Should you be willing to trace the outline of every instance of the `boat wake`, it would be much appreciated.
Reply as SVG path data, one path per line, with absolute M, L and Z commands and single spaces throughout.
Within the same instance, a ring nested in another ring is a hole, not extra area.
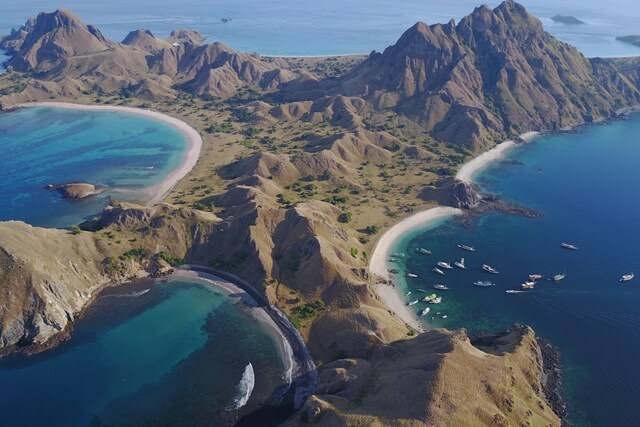
M 136 298 L 146 294 L 151 290 L 150 288 L 139 291 L 136 291 L 131 293 L 125 294 L 118 294 L 106 295 L 102 296 L 102 298 L 106 298 L 110 297 L 115 298 Z
M 232 404 L 229 409 L 232 410 L 237 410 L 245 406 L 248 402 L 253 391 L 255 384 L 255 375 L 253 367 L 251 363 L 246 365 L 244 370 L 240 381 L 237 387 L 237 392 Z

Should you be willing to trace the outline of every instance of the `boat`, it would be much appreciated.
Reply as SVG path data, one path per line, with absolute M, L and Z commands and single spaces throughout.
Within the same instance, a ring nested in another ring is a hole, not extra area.
M 417 248 L 416 251 L 421 254 L 426 255 L 430 255 L 433 253 L 429 250 L 424 248 Z
M 537 281 L 542 279 L 543 277 L 543 275 L 539 274 L 530 274 L 528 277 L 530 281 Z
M 420 316 L 423 317 L 427 315 L 430 311 L 431 309 L 428 307 L 424 309 L 420 312 Z
M 462 244 L 458 244 L 457 247 L 463 250 L 470 252 L 475 252 L 476 250 L 474 247 Z
M 445 274 L 446 273 L 442 270 L 436 267 L 436 268 L 433 269 L 433 272 L 438 273 L 436 274 L 442 275 L 444 276 Z
M 439 296 L 435 298 L 428 302 L 431 304 L 440 304 L 442 301 L 442 297 Z
M 388 262 L 395 263 L 400 261 L 396 258 L 392 257 L 388 260 L 390 261 Z
M 576 246 L 575 245 L 563 242 L 562 244 L 561 242 L 561 247 L 568 250 L 577 251 L 579 248 Z
M 465 262 L 464 258 L 461 258 L 460 261 L 458 261 L 454 262 L 454 265 L 459 268 L 462 269 L 466 269 Z
M 473 283 L 474 286 L 483 287 L 491 287 L 495 286 L 495 283 L 488 281 L 477 281 Z
M 407 273 L 407 277 L 412 278 L 418 278 L 419 276 L 417 274 L 411 273 Z
M 442 319 L 447 319 L 448 317 L 448 315 L 444 315 L 443 314 Z
M 523 290 L 528 290 L 536 288 L 535 287 L 535 282 L 531 281 L 527 281 L 520 285 Z
M 622 283 L 627 282 L 628 282 L 634 279 L 635 275 L 634 273 L 629 273 L 631 274 L 626 274 L 621 277 L 619 281 Z
M 398 274 L 399 272 L 399 270 L 397 269 L 388 269 L 388 272 L 392 274 Z
M 444 269 L 450 270 L 454 268 L 448 263 L 441 261 L 437 263 L 438 266 Z
M 391 257 L 400 258 L 404 257 L 405 255 L 402 253 L 395 253 L 391 255 Z
M 432 288 L 439 290 L 449 290 L 449 287 L 445 286 L 447 285 L 440 284 L 436 284 L 432 286 L 434 287 Z
M 405 296 L 410 296 L 412 293 L 412 291 L 407 291 L 409 292 L 406 292 Z
M 411 301 L 407 303 L 408 306 L 412 306 L 418 303 L 420 301 L 418 300 L 413 300 L 415 301 Z
M 524 293 L 526 292 L 522 290 L 518 290 L 510 289 L 508 290 L 506 290 L 505 293 L 510 294 L 517 294 Z
M 438 297 L 438 295 L 434 293 L 433 293 L 429 295 L 424 297 L 423 300 L 425 302 L 430 303 L 430 302 Z
M 499 272 L 494 268 L 489 265 L 485 264 L 483 264 L 482 267 L 483 270 L 492 274 L 499 274 Z
M 557 274 L 553 276 L 553 280 L 556 282 L 559 282 L 565 279 L 566 278 L 566 274 L 564 273 L 560 273 L 562 274 Z
M 426 290 L 421 288 L 417 290 L 422 293 L 426 293 L 428 291 Z

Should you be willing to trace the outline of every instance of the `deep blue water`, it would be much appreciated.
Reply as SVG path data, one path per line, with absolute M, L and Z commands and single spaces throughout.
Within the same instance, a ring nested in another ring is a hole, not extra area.
M 237 395 L 239 382 L 248 363 L 252 364 L 255 374 L 255 387 L 248 404 L 240 411 L 250 411 L 270 398 L 274 388 L 281 384 L 284 368 L 282 357 L 274 338 L 249 314 L 229 297 L 199 283 L 181 279 L 153 286 L 151 291 L 137 298 L 122 296 L 125 289 L 118 290 L 118 296 L 102 297 L 78 325 L 71 341 L 40 356 L 0 361 L 0 377 L 2 425 L 8 427 L 59 426 L 69 427 L 95 425 L 128 426 L 176 426 L 230 425 L 242 412 L 228 410 Z
M 190 28 L 200 30 L 210 41 L 220 40 L 239 50 L 272 55 L 322 55 L 362 53 L 383 49 L 396 41 L 402 32 L 419 20 L 429 23 L 446 22 L 451 18 L 460 19 L 482 3 L 496 6 L 500 0 L 404 0 L 400 3 L 387 0 L 281 0 L 268 2 L 257 0 L 187 0 L 178 2 L 166 0 L 124 0 L 102 1 L 70 0 L 28 0 L 19 2 L 4 2 L 0 19 L 0 34 L 5 34 L 39 12 L 64 7 L 72 10 L 90 24 L 97 25 L 110 38 L 122 40 L 129 31 L 138 28 L 148 28 L 160 36 L 167 36 L 174 28 Z M 578 47 L 588 56 L 617 56 L 640 55 L 640 48 L 615 41 L 615 36 L 638 33 L 640 18 L 640 3 L 635 0 L 618 0 L 609 4 L 596 0 L 521 0 L 523 4 L 542 19 L 547 29 L 561 39 Z M 573 26 L 555 23 L 549 18 L 557 14 L 573 15 L 585 21 L 587 25 Z M 232 18 L 231 22 L 223 24 L 221 18 Z
M 0 156 L 0 220 L 21 220 L 37 226 L 64 227 L 79 223 L 84 219 L 100 212 L 112 195 L 121 200 L 143 200 L 147 196 L 140 190 L 160 182 L 180 164 L 187 146 L 185 138 L 179 131 L 161 122 L 136 115 L 117 112 L 79 111 L 57 108 L 39 107 L 0 113 L 0 149 L 4 154 Z M 90 199 L 71 201 L 62 199 L 58 193 L 44 189 L 47 184 L 58 184 L 78 181 L 102 185 L 112 190 Z
M 501 329 L 517 322 L 532 325 L 539 335 L 551 340 L 561 350 L 565 372 L 565 386 L 571 417 L 579 425 L 639 425 L 640 367 L 640 278 L 625 285 L 617 282 L 622 274 L 633 272 L 640 275 L 640 247 L 636 238 L 640 233 L 640 166 L 640 115 L 633 119 L 583 128 L 576 133 L 548 136 L 513 150 L 504 161 L 498 162 L 479 175 L 478 182 L 487 191 L 497 193 L 503 198 L 540 211 L 543 217 L 535 219 L 492 213 L 476 217 L 468 225 L 457 219 L 449 219 L 430 231 L 417 230 L 397 242 L 394 252 L 405 252 L 408 256 L 401 269 L 420 274 L 419 279 L 400 279 L 402 283 L 412 289 L 429 287 L 441 281 L 452 289 L 443 293 L 444 301 L 428 320 L 428 324 L 453 328 L 464 327 L 472 331 Z M 567 278 L 558 284 L 547 280 L 540 282 L 536 289 L 525 294 L 505 294 L 505 289 L 518 288 L 530 273 L 541 273 L 548 277 L 565 271 Z M 462 256 L 466 257 L 467 271 L 452 271 L 443 279 L 430 271 L 438 260 L 453 261 Z M 471 286 L 478 279 L 496 281 L 496 288 L 484 289 Z M 501 271 L 499 276 L 488 275 L 479 268 L 485 262 Z M 559 244 L 564 241 L 573 242 L 581 249 L 576 252 L 562 250 Z M 477 247 L 477 253 L 467 253 L 455 247 L 458 242 Z M 434 254 L 430 257 L 415 254 L 418 247 L 430 248 Z

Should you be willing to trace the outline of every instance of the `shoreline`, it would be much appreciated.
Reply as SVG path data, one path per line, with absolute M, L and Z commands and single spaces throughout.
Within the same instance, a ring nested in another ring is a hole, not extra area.
M 98 105 L 80 104 L 68 102 L 44 101 L 46 102 L 34 102 L 18 104 L 12 107 L 12 109 L 35 107 L 49 107 L 73 110 L 119 112 L 136 115 L 157 121 L 169 126 L 181 133 L 185 139 L 187 146 L 181 164 L 158 183 L 148 187 L 143 187 L 139 192 L 149 197 L 145 202 L 147 206 L 156 204 L 165 199 L 178 182 L 188 175 L 195 166 L 200 156 L 203 142 L 202 138 L 198 131 L 180 119 L 152 110 L 132 107 L 108 105 Z
M 428 227 L 436 221 L 462 214 L 462 209 L 442 206 L 438 206 L 415 214 L 404 219 L 394 225 L 383 234 L 376 244 L 370 259 L 369 268 L 369 273 L 383 283 L 374 283 L 374 290 L 386 306 L 392 310 L 400 319 L 413 328 L 421 332 L 425 329 L 420 322 L 418 315 L 407 307 L 397 287 L 390 285 L 390 275 L 387 269 L 387 261 L 393 244 L 406 233 L 418 227 Z M 493 148 L 475 157 L 462 165 L 455 176 L 457 180 L 470 184 L 474 183 L 475 176 L 493 162 L 504 157 L 506 153 L 517 145 L 517 141 L 509 140 L 498 144 Z M 539 132 L 532 131 L 520 134 L 518 141 L 527 143 L 539 136 Z

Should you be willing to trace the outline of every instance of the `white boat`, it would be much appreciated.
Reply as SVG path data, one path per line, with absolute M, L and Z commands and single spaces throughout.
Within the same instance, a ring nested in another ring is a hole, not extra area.
M 429 303 L 433 300 L 439 297 L 438 296 L 438 295 L 434 293 L 433 293 L 429 295 L 424 297 L 423 300 L 425 302 Z
M 444 269 L 450 270 L 454 268 L 448 263 L 441 261 L 437 263 L 438 266 Z
M 553 276 L 553 280 L 556 282 L 559 282 L 565 279 L 566 278 L 566 274 L 564 273 L 560 273 L 562 274 L 557 274 Z
M 431 310 L 429 307 L 426 308 L 420 311 L 420 316 L 423 317 L 427 315 Z
M 457 247 L 463 250 L 470 252 L 475 252 L 476 250 L 474 247 L 462 244 L 458 244 Z
M 567 243 L 563 242 L 562 244 L 561 242 L 561 247 L 565 249 L 576 251 L 579 249 L 578 247 L 572 244 Z
M 418 278 L 419 276 L 417 274 L 411 273 L 407 273 L 407 277 L 412 278 Z
M 518 290 L 510 289 L 508 290 L 506 290 L 505 293 L 510 294 L 517 294 L 524 293 L 526 292 L 522 290 Z
M 619 281 L 622 283 L 631 281 L 632 280 L 635 278 L 635 274 L 633 273 L 629 273 L 631 274 L 626 274 L 621 277 Z
M 483 287 L 491 287 L 495 286 L 495 283 L 488 281 L 477 281 L 473 283 L 474 286 Z
M 449 290 L 449 289 L 446 285 L 440 284 L 437 284 L 433 285 L 433 288 L 439 290 Z
M 530 274 L 528 277 L 530 281 L 537 281 L 542 279 L 543 277 L 543 275 L 539 274 Z
M 412 306 L 418 303 L 420 301 L 418 300 L 413 300 L 415 301 L 411 301 L 407 303 L 408 306 Z
M 426 255 L 430 255 L 433 253 L 429 250 L 424 248 L 417 248 L 416 251 L 421 254 Z
M 535 287 L 535 282 L 531 281 L 528 281 L 521 284 L 521 288 L 524 290 L 528 290 L 536 288 Z
M 442 297 L 439 296 L 433 299 L 428 303 L 432 304 L 440 304 L 442 301 Z
M 406 292 L 405 296 L 410 296 L 412 293 L 412 291 L 407 291 L 409 292 Z
M 442 319 L 447 319 L 448 317 L 448 315 L 444 315 L 443 314 Z
M 454 262 L 454 265 L 459 268 L 462 269 L 466 269 L 465 263 L 465 259 L 463 258 L 462 258 L 458 261 Z
M 494 268 L 489 265 L 485 264 L 483 264 L 482 267 L 483 270 L 492 274 L 499 274 L 499 272 Z
M 436 267 L 436 268 L 433 269 L 433 272 L 438 273 L 436 274 L 442 275 L 444 276 L 445 274 L 446 273 L 442 270 Z

